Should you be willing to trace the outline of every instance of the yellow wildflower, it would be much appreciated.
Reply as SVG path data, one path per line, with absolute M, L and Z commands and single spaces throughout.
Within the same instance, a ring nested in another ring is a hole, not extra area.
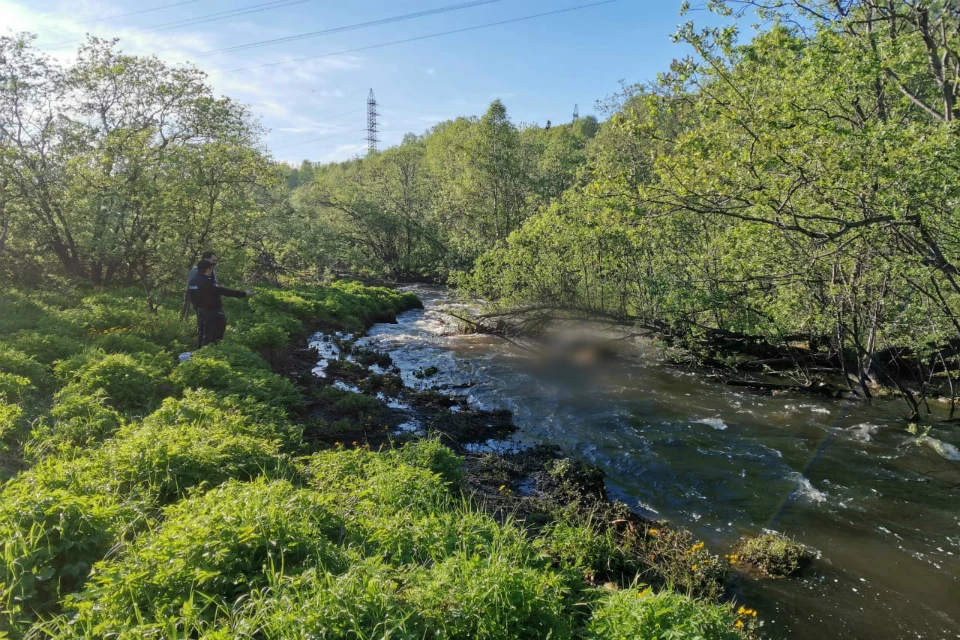
M 658 529 L 650 529 L 649 528 L 648 533 L 652 535 L 656 535 L 660 532 L 659 531 Z
M 641 598 L 645 597 L 651 593 L 651 589 L 648 587 L 642 591 L 638 592 L 637 597 Z
M 506 485 L 502 485 L 499 487 L 499 491 L 504 491 L 506 487 Z
M 742 629 L 744 625 L 742 621 L 741 620 L 737 620 L 736 624 L 734 626 L 738 629 Z
M 692 570 L 695 571 L 697 570 L 698 566 L 698 564 L 694 564 L 692 567 Z

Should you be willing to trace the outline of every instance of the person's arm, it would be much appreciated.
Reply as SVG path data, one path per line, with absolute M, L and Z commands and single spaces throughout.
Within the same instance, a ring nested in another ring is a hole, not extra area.
M 224 296 L 236 298 L 241 298 L 250 297 L 255 293 L 251 291 L 239 291 L 226 288 L 214 282 L 213 286 L 221 296 Z

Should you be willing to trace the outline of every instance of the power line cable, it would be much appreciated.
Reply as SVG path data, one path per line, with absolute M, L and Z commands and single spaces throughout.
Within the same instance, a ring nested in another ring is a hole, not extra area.
M 77 24 L 83 25 L 106 21 L 149 13 L 198 2 L 201 0 L 186 0 L 180 2 L 164 5 L 157 7 L 121 14 L 114 15 L 106 17 L 78 23 Z
M 195 24 L 200 24 L 238 16 L 261 12 L 301 4 L 312 1 L 313 0 L 273 0 L 275 1 L 206 15 L 193 18 L 156 25 L 148 29 L 148 31 L 165 31 L 185 26 L 192 26 Z
M 425 17 L 501 2 L 504 0 L 473 0 L 473 1 L 386 18 L 299 34 L 267 40 L 243 44 L 205 53 L 196 57 L 205 57 L 230 52 L 235 52 L 261 46 L 265 46 L 354 30 L 383 25 Z
M 603 0 L 603 1 L 571 7 L 563 9 L 469 27 L 410 38 L 382 43 L 299 58 L 223 71 L 214 71 L 211 73 L 235 73 L 316 59 L 364 51 L 419 41 L 498 26 L 526 21 L 614 3 L 619 0 Z
M 201 0 L 186 0 L 184 1 L 143 10 L 109 16 L 107 17 L 76 23 L 78 25 L 87 25 L 127 17 L 139 15 L 199 2 Z M 72 40 L 62 40 L 56 42 L 39 46 L 54 48 L 65 44 L 69 44 L 73 42 Z
M 269 2 L 217 12 L 180 20 L 161 23 L 141 29 L 138 33 L 146 33 L 164 31 L 245 15 L 302 4 L 314 0 L 273 0 Z M 48 50 L 65 48 L 61 46 L 48 45 Z

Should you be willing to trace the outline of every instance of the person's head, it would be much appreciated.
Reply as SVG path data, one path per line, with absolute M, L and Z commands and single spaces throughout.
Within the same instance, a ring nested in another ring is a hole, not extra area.
M 197 269 L 199 273 L 206 275 L 211 275 L 213 269 L 216 264 L 207 259 L 201 259 L 197 265 Z
M 201 260 L 205 260 L 211 263 L 214 268 L 216 267 L 218 260 L 218 256 L 214 252 L 210 251 L 206 251 L 201 254 Z

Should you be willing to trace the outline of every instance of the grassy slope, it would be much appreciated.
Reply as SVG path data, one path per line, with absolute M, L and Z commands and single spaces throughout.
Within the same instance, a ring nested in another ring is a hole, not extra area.
M 411 307 L 416 299 L 383 289 L 339 282 L 322 289 L 262 290 L 256 299 L 229 304 L 231 323 L 225 343 L 200 350 L 188 363 L 175 367 L 175 355 L 189 347 L 193 327 L 178 321 L 175 303 L 149 316 L 141 300 L 124 292 L 0 293 L 0 470 L 7 478 L 0 491 L 0 636 L 72 637 L 339 638 L 659 638 L 737 638 L 740 621 L 730 606 L 708 604 L 666 590 L 656 594 L 640 586 L 612 591 L 588 586 L 581 559 L 602 547 L 587 529 L 566 523 L 549 529 L 551 537 L 534 539 L 514 521 L 499 522 L 464 498 L 461 459 L 431 439 L 381 453 L 361 447 L 311 451 L 302 440 L 302 389 L 274 372 L 258 353 L 281 348 L 308 326 L 357 330 Z

